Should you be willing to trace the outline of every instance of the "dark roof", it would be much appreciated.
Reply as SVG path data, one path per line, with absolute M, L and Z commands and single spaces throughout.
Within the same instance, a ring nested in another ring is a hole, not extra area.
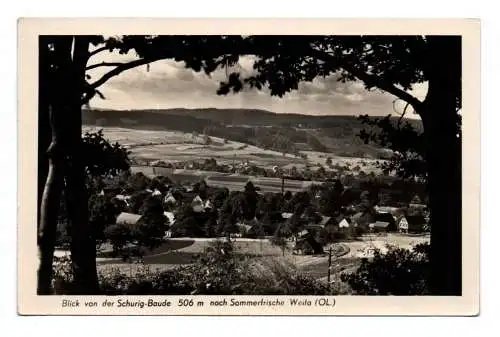
M 366 225 L 374 221 L 375 220 L 372 214 L 368 213 L 359 212 L 352 216 L 352 221 L 356 222 L 359 225 Z
M 327 224 L 328 224 L 328 223 L 331 219 L 331 217 L 326 216 L 322 216 L 322 219 L 319 224 L 323 226 Z
M 314 254 L 320 254 L 324 253 L 322 245 L 317 242 L 311 235 L 306 235 L 306 236 L 299 240 L 296 244 L 294 248 L 295 250 L 302 249 L 308 249 L 308 248 L 312 250 Z
M 394 223 L 395 221 L 393 215 L 392 215 L 389 213 L 377 213 L 375 216 L 375 221 L 378 222 L 383 222 Z
M 387 228 L 390 224 L 389 222 L 375 221 L 377 222 L 373 223 L 373 227 L 382 228 Z
M 417 226 L 420 225 L 424 225 L 426 222 L 425 217 L 421 215 L 414 215 L 412 216 L 408 216 L 404 217 L 406 218 L 409 225 Z
M 358 212 L 352 216 L 352 219 L 356 221 L 360 219 L 363 215 L 365 213 L 361 212 Z

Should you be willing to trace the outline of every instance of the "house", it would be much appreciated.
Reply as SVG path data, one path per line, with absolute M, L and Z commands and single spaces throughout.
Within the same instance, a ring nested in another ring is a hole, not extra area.
M 369 224 L 369 228 L 375 232 L 388 232 L 390 229 L 391 224 L 389 222 L 377 221 L 373 223 L 371 223 Z
M 336 225 L 335 221 L 336 220 L 331 217 L 325 216 L 321 216 L 321 219 L 316 223 L 309 223 L 305 225 L 306 229 L 313 230 L 320 230 L 325 228 L 326 226 L 331 225 Z M 306 223 L 308 222 L 306 219 Z
M 349 228 L 350 226 L 350 225 L 347 219 L 345 218 L 343 218 L 338 224 L 339 228 Z
M 156 189 L 152 192 L 152 196 L 160 196 L 161 198 L 162 193 L 157 189 Z
M 116 224 L 121 225 L 132 227 L 136 226 L 142 216 L 138 214 L 136 214 L 124 212 L 120 213 L 116 219 Z
M 301 238 L 302 238 L 309 234 L 309 231 L 305 229 L 301 231 L 296 234 L 296 237 L 300 239 Z
M 236 226 L 239 230 L 239 234 L 246 235 L 257 229 L 260 225 L 260 224 L 259 220 L 254 217 L 253 219 L 240 221 L 236 223 Z
M 236 224 L 236 228 L 237 226 L 241 234 L 245 234 L 248 233 L 249 230 L 252 229 L 253 226 L 249 225 L 241 222 Z
M 387 227 L 387 231 L 396 231 L 397 229 L 396 220 L 392 214 L 386 213 L 376 213 L 374 217 L 375 223 L 378 222 L 385 222 L 389 223 L 389 226 Z
M 375 206 L 374 208 L 377 213 L 388 213 L 392 215 L 396 214 L 399 209 L 398 207 L 384 206 Z
M 239 234 L 243 234 L 241 235 L 248 233 L 253 227 L 253 226 L 248 224 L 242 223 L 237 223 L 236 226 L 239 230 Z
M 409 206 L 410 209 L 421 210 L 423 210 L 427 209 L 427 205 L 424 204 L 410 203 Z
M 372 224 L 375 220 L 374 216 L 370 213 L 366 212 L 359 212 L 355 214 L 354 214 L 351 219 L 351 224 L 355 227 L 359 226 L 362 227 L 368 227 L 371 222 Z
M 297 241 L 294 248 L 293 249 L 293 253 L 296 254 L 300 255 L 304 255 L 323 254 L 324 252 L 322 245 L 316 241 L 312 235 L 307 235 Z
M 129 201 L 131 197 L 132 196 L 119 194 L 114 197 L 114 198 L 118 200 L 122 201 L 127 205 L 125 206 L 129 207 Z
M 203 200 L 198 196 L 200 195 L 196 195 L 196 197 L 192 200 L 191 204 L 194 212 L 195 212 L 199 213 L 204 211 L 204 205 Z
M 427 206 L 421 202 L 421 200 L 419 196 L 417 195 L 415 195 L 412 199 L 409 204 L 409 208 L 416 209 L 421 209 L 419 210 L 426 209 L 427 207 Z
M 408 216 L 409 215 L 401 217 L 401 218 L 398 223 L 399 232 L 404 233 L 419 233 L 423 232 L 426 226 L 426 221 L 424 217 L 420 215 Z
M 170 212 L 166 211 L 165 210 L 164 215 L 167 217 L 169 225 L 171 226 L 172 225 L 175 223 L 175 216 L 173 212 Z
M 176 204 L 177 202 L 176 198 L 175 198 L 171 192 L 168 192 L 164 199 L 164 203 L 167 204 Z
M 293 254 L 298 255 L 313 255 L 314 253 L 314 249 L 309 243 L 307 240 L 299 240 L 301 241 L 297 241 L 293 249 Z
M 212 206 L 212 201 L 211 203 L 210 199 L 207 199 L 204 205 L 204 209 L 210 209 L 214 208 Z
M 321 216 L 321 221 L 320 219 L 319 226 L 321 226 L 323 228 L 331 224 L 335 224 L 335 222 L 333 218 L 328 216 Z

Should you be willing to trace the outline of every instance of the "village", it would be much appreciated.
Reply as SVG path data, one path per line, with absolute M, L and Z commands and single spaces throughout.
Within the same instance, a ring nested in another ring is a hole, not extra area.
M 279 247 L 283 256 L 291 254 L 295 256 L 323 256 L 333 245 L 337 245 L 338 256 L 369 257 L 374 246 L 363 243 L 377 240 L 391 243 L 389 238 L 407 238 L 427 241 L 430 228 L 428 211 L 418 193 L 412 195 L 407 193 L 406 202 L 399 200 L 401 190 L 408 192 L 408 185 L 398 186 L 398 182 L 386 184 L 380 182 L 383 177 L 366 177 L 349 180 L 350 185 L 342 185 L 343 178 L 304 185 L 294 185 L 296 181 L 277 178 L 272 184 L 277 192 L 271 192 L 259 183 L 259 177 L 237 175 L 232 178 L 240 183 L 227 186 L 227 178 L 217 185 L 217 180 L 203 179 L 193 169 L 191 182 L 186 180 L 186 170 L 181 180 L 173 174 L 169 176 L 146 175 L 141 172 L 125 172 L 95 183 L 89 209 L 99 230 L 100 255 L 122 263 L 129 263 L 134 256 L 147 262 L 147 256 L 160 254 L 163 258 L 154 259 L 157 265 L 175 259 L 171 255 L 175 253 L 175 242 L 225 240 L 260 243 L 261 252 L 263 242 L 269 246 Z M 59 226 L 59 253 L 67 244 L 63 221 Z M 178 261 L 181 265 L 190 261 Z

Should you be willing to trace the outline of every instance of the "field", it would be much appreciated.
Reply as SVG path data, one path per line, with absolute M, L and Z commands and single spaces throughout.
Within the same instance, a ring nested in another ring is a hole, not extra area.
M 263 258 L 294 265 L 300 270 L 319 280 L 326 281 L 328 266 L 328 255 L 294 255 L 288 250 L 283 254 L 280 248 L 273 246 L 267 239 L 235 239 L 235 253 L 259 260 Z M 333 270 L 332 275 L 342 272 L 350 272 L 354 271 L 363 257 L 370 257 L 370 252 L 374 247 L 384 250 L 387 244 L 394 245 L 404 248 L 410 248 L 416 244 L 430 241 L 428 236 L 410 236 L 398 234 L 388 234 L 377 236 L 365 236 L 361 240 L 345 242 L 334 244 L 334 251 L 338 251 L 341 256 L 334 257 L 332 262 Z M 144 258 L 144 262 L 149 265 L 153 270 L 157 269 L 162 270 L 170 269 L 180 265 L 190 264 L 197 255 L 203 252 L 213 239 L 172 239 L 163 246 L 153 251 L 151 255 Z M 128 273 L 134 273 L 139 265 L 124 263 L 116 259 L 99 259 L 99 269 L 117 268 Z
M 220 164 L 238 164 L 246 162 L 250 165 L 254 165 L 265 168 L 271 168 L 277 165 L 289 170 L 294 166 L 299 170 L 308 165 L 313 169 L 321 165 L 328 169 L 326 161 L 329 156 L 332 160 L 333 165 L 344 165 L 358 166 L 367 173 L 375 171 L 375 160 L 371 159 L 337 156 L 333 153 L 313 151 L 299 151 L 307 156 L 307 160 L 294 155 L 265 149 L 249 144 L 214 137 L 210 137 L 210 144 L 205 145 L 202 136 L 176 131 L 142 130 L 138 129 L 115 127 L 102 127 L 105 137 L 112 142 L 117 142 L 128 147 L 131 152 L 131 158 L 152 161 L 159 160 L 169 163 L 177 162 L 198 161 L 214 158 Z M 83 131 L 94 131 L 102 128 L 86 126 Z

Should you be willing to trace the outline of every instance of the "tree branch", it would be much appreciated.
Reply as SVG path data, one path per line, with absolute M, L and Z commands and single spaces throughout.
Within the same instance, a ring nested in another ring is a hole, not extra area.
M 398 88 L 391 83 L 386 82 L 378 76 L 369 74 L 364 72 L 357 69 L 353 66 L 346 63 L 340 60 L 328 53 L 318 50 L 312 49 L 313 56 L 326 62 L 331 61 L 337 63 L 339 67 L 350 73 L 357 78 L 362 81 L 366 84 L 374 86 L 389 93 L 390 93 L 412 105 L 417 112 L 417 108 L 422 102 L 412 95 L 407 92 L 403 90 Z
M 413 106 L 416 111 L 417 108 L 422 102 L 412 95 L 405 91 L 396 87 L 393 84 L 385 82 L 377 76 L 368 74 L 364 72 L 360 71 L 349 65 L 340 65 L 343 69 L 349 72 L 360 80 L 366 83 L 366 84 L 373 85 L 405 101 Z
M 112 63 L 104 62 L 100 62 L 102 63 L 95 64 L 88 66 L 87 66 L 85 70 L 87 71 L 95 68 L 107 66 L 119 66 L 124 64 L 125 63 L 117 62 L 110 62 Z
M 104 47 L 97 48 L 97 49 L 89 53 L 89 58 L 101 52 L 107 50 L 111 50 L 109 51 L 113 50 L 108 46 L 104 46 Z
M 106 82 L 111 78 L 117 75 L 126 70 L 130 69 L 157 61 L 161 59 L 161 57 L 155 57 L 157 58 L 145 59 L 140 59 L 132 61 L 127 63 L 123 63 L 118 66 L 112 70 L 105 74 L 98 80 L 90 84 L 91 88 L 95 89 L 97 88 Z

